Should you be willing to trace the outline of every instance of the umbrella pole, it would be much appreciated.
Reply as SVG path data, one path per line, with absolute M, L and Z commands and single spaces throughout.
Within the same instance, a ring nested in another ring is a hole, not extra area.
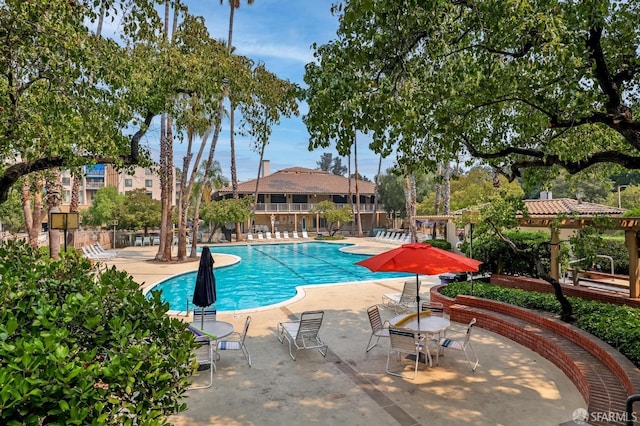
M 201 307 L 201 328 L 203 331 L 204 327 L 204 314 L 205 308 L 203 307 Z
M 420 323 L 420 283 L 418 274 L 416 274 L 416 282 L 417 294 L 416 298 L 417 306 L 417 315 L 418 325 L 418 329 L 420 329 L 419 325 Z

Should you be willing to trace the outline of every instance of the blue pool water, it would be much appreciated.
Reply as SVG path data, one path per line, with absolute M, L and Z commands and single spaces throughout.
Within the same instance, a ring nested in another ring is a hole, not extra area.
M 282 302 L 296 296 L 296 286 L 327 284 L 342 282 L 362 281 L 411 276 L 403 273 L 374 273 L 354 263 L 370 256 L 346 253 L 339 251 L 347 244 L 309 242 L 305 243 L 228 246 L 211 247 L 212 253 L 221 253 L 234 255 L 240 257 L 241 261 L 234 265 L 215 269 L 217 301 L 216 309 L 220 311 L 237 310 L 261 307 Z M 189 302 L 189 310 L 195 309 L 191 303 L 197 272 L 193 271 L 170 278 L 159 283 L 153 290 L 162 290 L 162 299 L 170 304 L 170 310 L 185 311 Z

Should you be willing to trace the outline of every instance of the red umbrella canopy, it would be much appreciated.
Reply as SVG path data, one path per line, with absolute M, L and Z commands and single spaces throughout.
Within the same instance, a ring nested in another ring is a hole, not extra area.
M 356 263 L 358 265 L 363 266 L 374 272 L 387 272 L 391 271 L 400 272 L 407 272 L 425 275 L 435 275 L 450 272 L 477 272 L 482 262 L 461 255 L 437 248 L 425 243 L 410 243 L 382 253 Z

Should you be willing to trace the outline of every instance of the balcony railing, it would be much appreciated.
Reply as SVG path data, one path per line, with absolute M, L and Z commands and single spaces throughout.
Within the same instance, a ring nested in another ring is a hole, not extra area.
M 305 203 L 257 203 L 255 209 L 256 212 L 273 213 L 308 213 L 314 210 L 317 206 L 317 204 Z M 360 211 L 363 213 L 370 213 L 374 212 L 374 204 L 360 204 Z M 384 210 L 383 205 L 378 205 L 378 212 L 383 212 Z M 336 207 L 339 209 L 349 204 L 336 204 Z M 354 203 L 354 213 L 356 208 Z

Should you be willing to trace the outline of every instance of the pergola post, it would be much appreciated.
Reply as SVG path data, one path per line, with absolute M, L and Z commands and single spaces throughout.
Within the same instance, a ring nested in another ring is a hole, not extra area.
M 625 230 L 625 243 L 627 247 L 629 255 L 629 298 L 640 298 L 640 266 L 638 258 L 638 253 L 639 247 L 637 231 L 635 230 Z
M 560 245 L 559 230 L 556 228 L 551 228 L 551 236 L 550 257 L 551 255 L 550 264 L 550 274 L 553 279 L 558 280 L 560 278 L 558 257 L 560 252 Z

